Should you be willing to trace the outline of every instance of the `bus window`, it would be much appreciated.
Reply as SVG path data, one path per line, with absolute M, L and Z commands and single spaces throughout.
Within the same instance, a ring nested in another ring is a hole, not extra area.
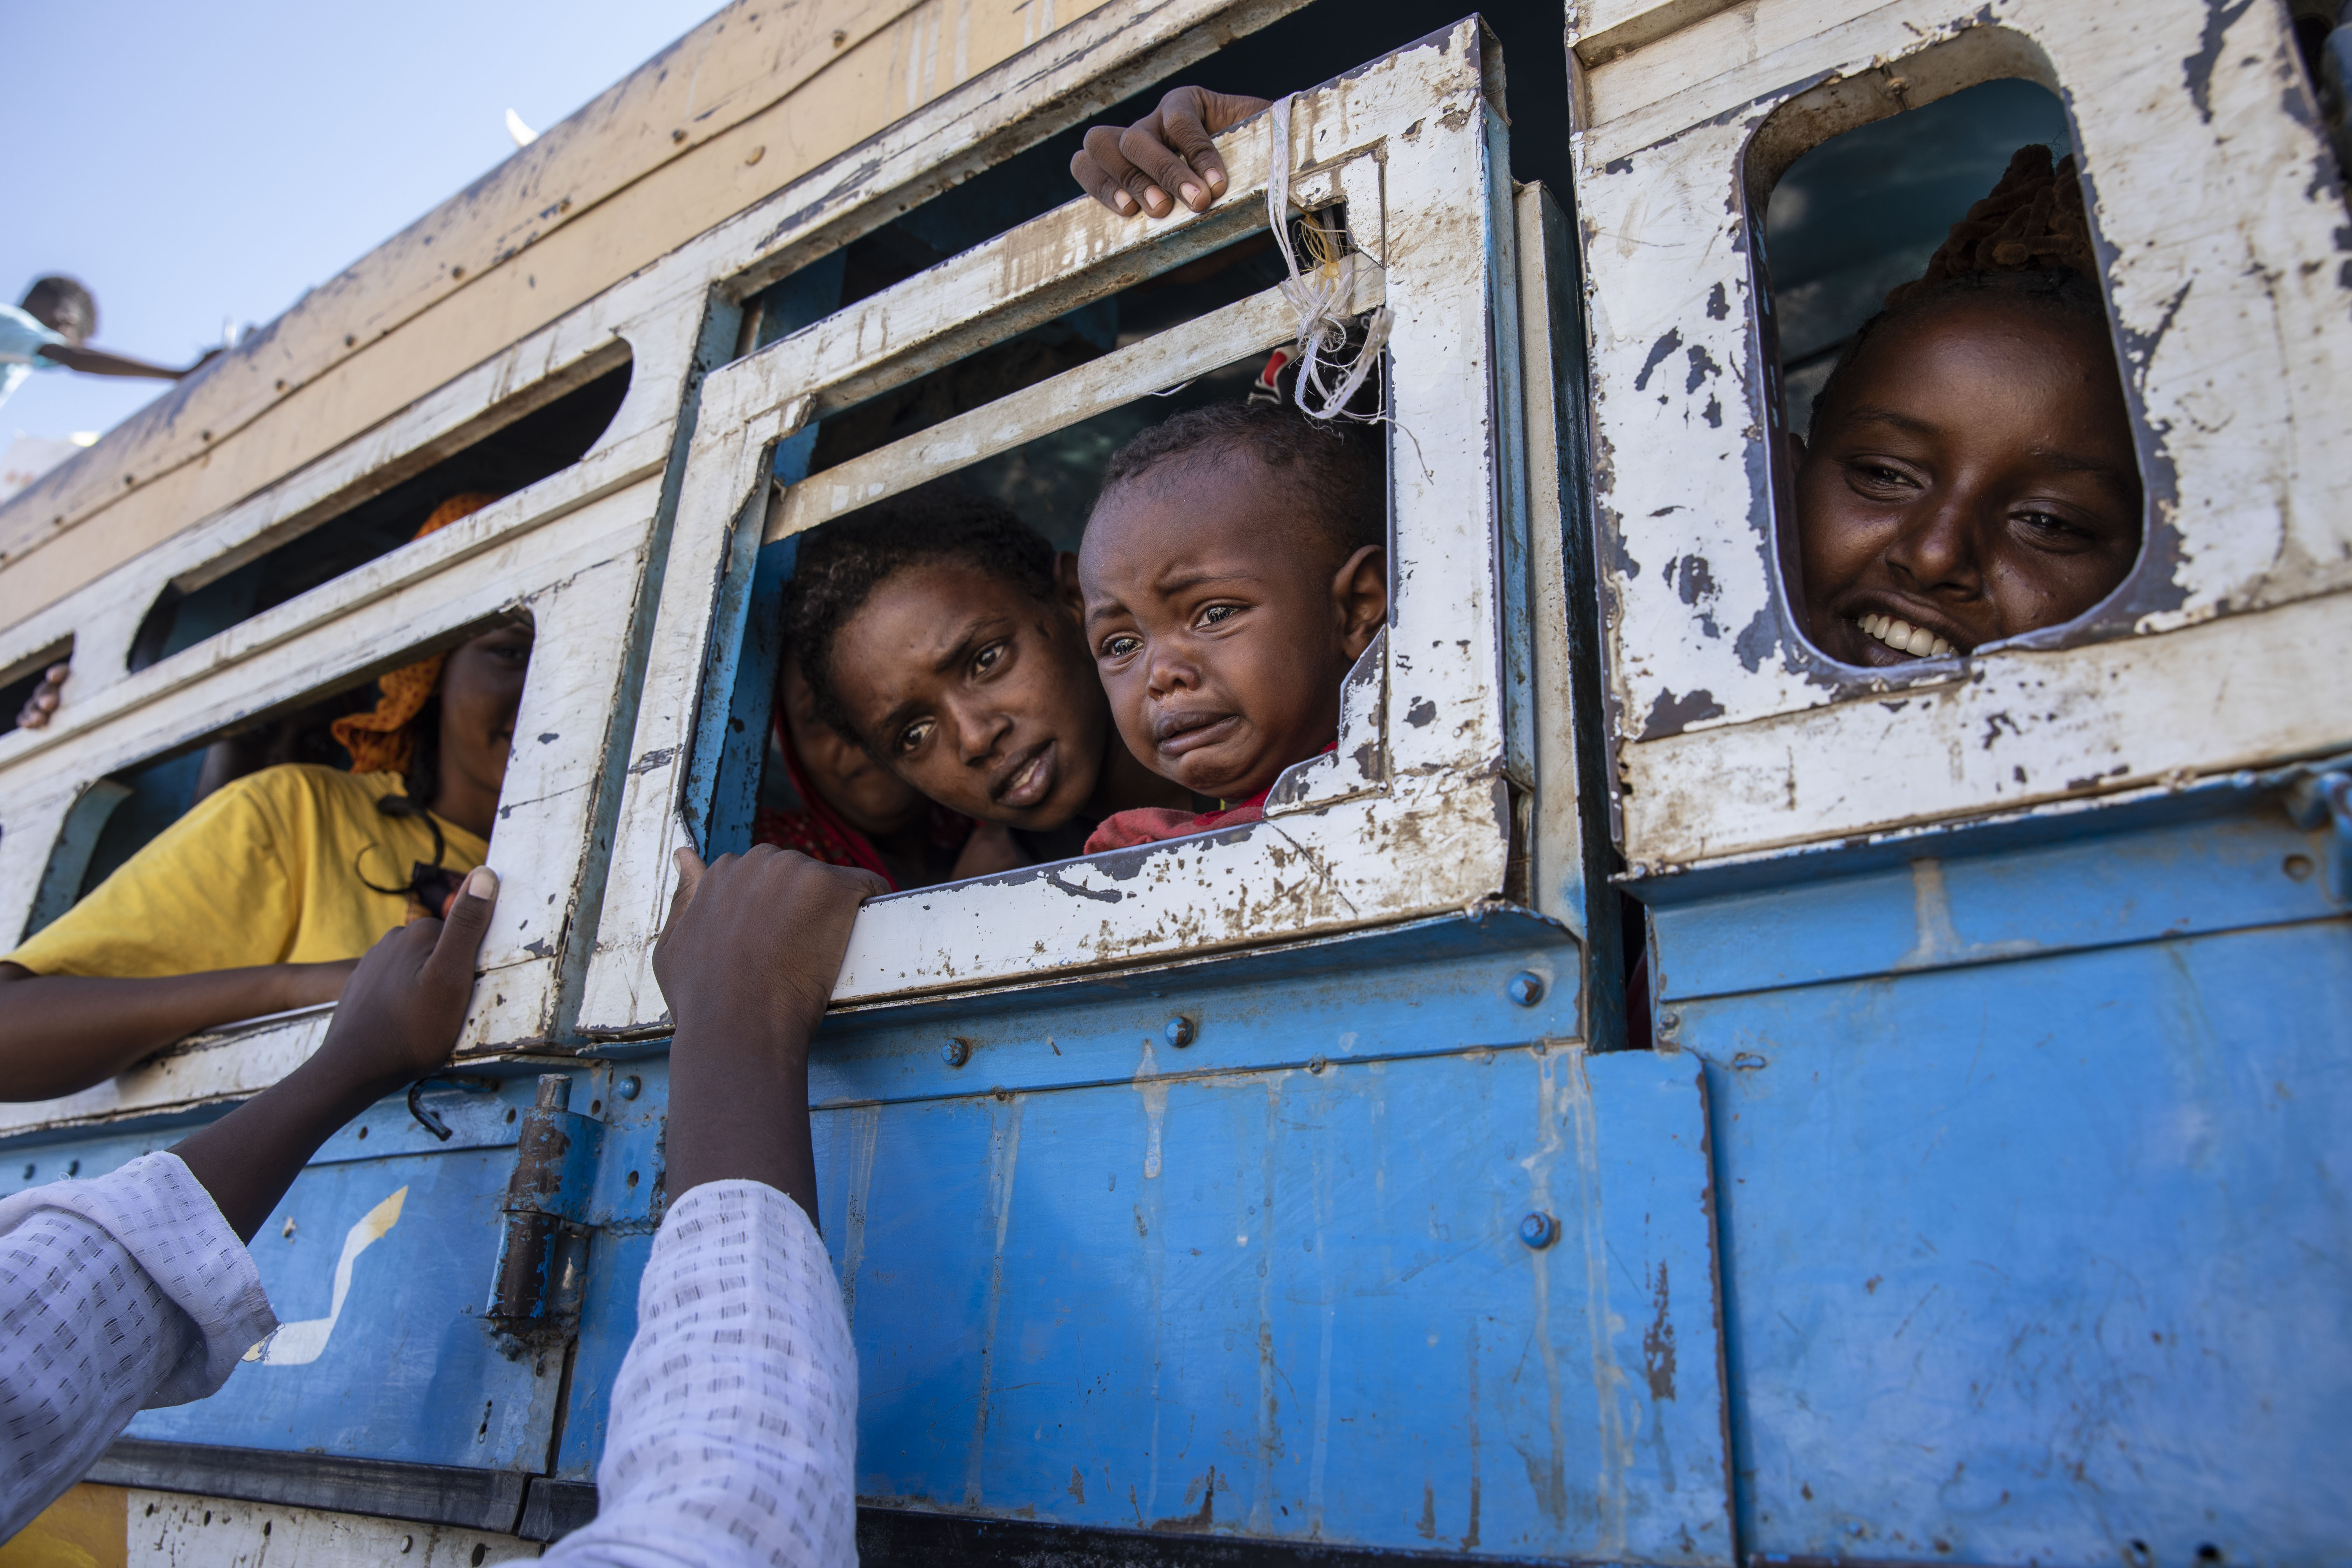
M 1385 307 L 1392 617 L 1343 686 L 1337 747 L 1291 767 L 1273 790 L 1263 823 L 896 896 L 869 907 L 838 995 L 879 997 L 1334 930 L 1501 896 L 1514 844 L 1513 779 L 1526 779 L 1524 668 L 1506 655 L 1502 593 L 1524 596 L 1523 513 L 1506 498 L 1517 403 L 1496 380 L 1516 374 L 1517 332 L 1490 315 L 1516 298 L 1516 274 L 1463 261 L 1511 254 L 1507 137 L 1495 103 L 1496 44 L 1474 18 L 1294 101 L 1278 158 L 1271 112 L 1221 139 L 1234 187 L 1212 212 L 1157 225 L 1118 217 L 1084 195 L 790 332 L 706 380 L 580 1024 L 589 1034 L 645 1028 L 659 994 L 641 971 L 668 896 L 667 842 L 677 818 L 705 847 L 757 792 L 751 770 L 726 761 L 735 744 L 755 752 L 770 710 L 766 684 L 740 679 L 746 629 L 761 626 L 751 546 L 775 544 L 934 479 L 1022 498 L 1067 542 L 1113 445 L 1183 398 L 1215 399 L 1241 390 L 1300 329 L 1299 307 L 1281 288 L 1248 289 L 1269 253 L 1243 247 L 1267 231 L 1267 183 L 1281 167 L 1286 212 L 1339 237 L 1330 319 L 1354 321 Z M 1118 307 L 1111 346 L 1041 379 L 967 370 L 982 351 L 1108 300 Z M 814 425 L 809 470 L 766 504 L 778 451 Z M 1379 847 L 1402 833 L 1448 846 L 1441 855 L 1390 856 Z M 680 556 L 708 551 L 715 576 Z
M 2061 0 L 2027 0 L 1990 22 L 1924 36 L 1894 7 L 1759 54 L 1743 13 L 1647 7 L 1570 26 L 1580 109 L 1577 193 L 1591 342 L 1591 406 L 1614 802 L 1634 875 L 2185 779 L 2213 758 L 2294 752 L 2231 703 L 2231 672 L 2295 657 L 2290 609 L 2342 586 L 2343 528 L 2299 430 L 2326 424 L 2345 332 L 2331 255 L 2344 216 L 2336 156 L 2300 89 L 2286 6 L 2248 7 L 2210 40 L 2189 12 L 2146 16 L 2147 49 L 2206 47 L 2217 64 L 2153 86 L 2093 41 L 2088 12 Z M 1969 529 L 2035 545 L 2072 575 L 2036 607 L 1970 585 L 1938 532 L 1901 570 L 1942 585 L 1881 594 L 1846 568 L 1897 564 L 1883 549 L 1829 561 L 1808 552 L 1808 537 L 1868 544 L 1874 528 L 1989 468 L 1881 462 L 1897 444 L 1846 441 L 1854 410 L 1910 419 L 1931 391 L 2021 425 L 2033 398 L 2060 442 L 2011 429 L 2008 447 L 2036 452 L 2031 494 L 1971 493 Z M 1954 353 L 1990 353 L 1992 318 L 2012 323 L 2014 384 L 1968 391 Z M 1937 277 L 1878 315 L 1925 246 Z M 2210 710 L 2244 745 L 2188 742 Z M 1805 520 L 1825 496 L 1846 522 L 1815 534 Z M 1948 614 L 1970 594 L 2000 615 Z
M 415 650 L 421 658 L 402 658 L 397 669 L 431 673 L 430 695 L 397 697 L 394 677 L 304 698 L 221 735 L 207 737 L 108 776 L 82 814 L 102 813 L 102 822 L 83 821 L 58 839 L 43 879 L 44 894 L 25 924 L 25 937 L 36 935 L 92 893 L 194 805 L 236 781 L 278 766 L 299 766 L 338 775 L 390 774 L 405 798 L 433 804 L 448 765 L 502 774 L 514 717 L 509 711 L 488 729 L 443 723 L 442 677 L 457 650 L 496 643 L 495 656 L 478 660 L 501 692 L 485 689 L 484 701 L 520 703 L 522 666 L 530 654 L 529 621 L 504 618 L 463 633 L 454 645 Z M 356 759 L 335 725 L 381 713 L 403 722 L 373 726 L 394 733 L 394 744 Z M 458 834 L 487 840 L 492 820 L 469 804 L 456 807 Z M 406 866 L 374 867 L 374 881 L 404 885 Z M 363 900 L 370 889 L 355 881 L 352 896 Z M 445 760 L 444 746 L 461 754 Z
M 436 459 L 429 450 L 373 470 L 361 485 L 372 493 L 340 510 L 330 511 L 259 555 L 238 551 L 241 563 L 199 569 L 168 584 L 143 617 L 131 648 L 128 668 L 135 672 L 408 543 L 428 514 L 448 496 L 465 493 L 506 496 L 568 468 L 593 447 L 609 426 L 631 384 L 631 364 L 624 362 L 543 404 L 525 394 L 471 421 L 477 437 Z
M 0 672 L 0 733 L 17 728 L 28 704 L 50 681 L 51 672 L 62 668 L 68 671 L 73 644 L 69 637 L 16 661 L 10 668 Z M 36 718 L 36 726 L 44 721 Z
M 1999 79 L 1844 132 L 1802 153 L 1772 189 L 1758 257 L 1759 288 L 1778 341 L 1785 435 L 1778 443 L 1780 550 L 1795 620 L 1812 647 L 1844 667 L 1907 670 L 1916 660 L 1958 658 L 2019 637 L 2041 636 L 2088 614 L 2123 583 L 2139 552 L 2143 499 L 2130 410 L 2110 342 L 2093 238 L 2062 105 L 2036 82 Z

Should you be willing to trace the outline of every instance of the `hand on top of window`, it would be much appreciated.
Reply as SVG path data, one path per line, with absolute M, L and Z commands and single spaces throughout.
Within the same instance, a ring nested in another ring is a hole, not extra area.
M 1090 195 L 1121 216 L 1145 212 L 1156 218 L 1171 216 L 1179 201 L 1192 213 L 1205 212 L 1227 189 L 1228 173 L 1210 139 L 1268 108 L 1268 100 L 1187 86 L 1171 89 L 1150 115 L 1125 128 L 1100 124 L 1087 131 L 1083 150 L 1071 159 L 1072 176 Z
M 49 667 L 26 699 L 16 718 L 16 726 L 26 729 L 41 729 L 47 727 L 59 704 L 62 687 L 70 673 L 70 664 L 61 662 Z

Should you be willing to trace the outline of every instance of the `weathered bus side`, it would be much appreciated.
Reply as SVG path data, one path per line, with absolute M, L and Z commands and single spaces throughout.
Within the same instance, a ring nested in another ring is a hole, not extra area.
M 1387 309 L 1394 614 L 1349 681 L 1337 752 L 1291 771 L 1254 827 L 879 900 L 863 913 L 813 1075 L 824 1226 L 861 1352 L 861 1549 L 868 1561 L 1369 1562 L 1440 1554 L 1507 1561 L 2332 1562 L 2346 1558 L 2347 1200 L 2347 531 L 2333 401 L 2347 349 L 2342 187 L 2284 5 L 1583 0 L 1455 20 L 1396 5 L 947 1 L 779 11 L 744 0 L 0 512 L 0 677 L 73 658 L 56 725 L 0 734 L 0 919 L 37 925 L 80 892 L 155 768 L 519 612 L 538 636 L 492 857 L 507 881 L 477 1004 L 452 1069 L 337 1135 L 254 1244 L 280 1318 L 321 1325 L 200 1405 L 149 1413 L 34 1533 L 102 1561 L 508 1561 L 586 1516 L 607 1400 L 664 1194 L 667 1013 L 646 962 L 681 835 L 714 853 L 747 841 L 776 658 L 773 599 L 796 535 L 867 500 L 1045 443 L 1288 341 L 1297 310 L 1268 287 L 1144 328 L 1136 301 L 1263 234 L 1269 179 L 1349 236 L 1353 310 Z M 1782 569 L 1780 365 L 1761 218 L 1789 163 L 1832 135 L 2008 77 L 2059 92 L 2089 176 L 2105 289 L 2149 481 L 2150 543 L 2126 589 L 2083 623 L 1867 681 L 1803 637 Z M 1210 81 L 1256 49 L 1307 62 L 1282 150 L 1260 119 L 1223 138 L 1234 189 L 1215 210 L 1154 227 L 1014 187 L 1020 153 L 1183 69 Z M 205 1036 L 73 1100 L 0 1109 L 0 1193 L 119 1164 L 277 1078 L 324 1032 L 323 1012 Z M 252 613 L 165 614 L 551 411 L 595 405 L 565 462 L 467 521 Z M 1089 310 L 1127 321 L 1073 364 L 840 458 L 817 439 L 880 399 Z M 867 289 L 843 280 L 852 245 L 926 224 L 940 261 Z M 1618 889 L 1641 901 L 1650 1048 L 1626 1039 Z M 573 1152 L 554 1181 L 510 1185 L 521 1132 L 552 1122 Z M 535 1277 L 499 1267 L 522 1237 L 550 1248 Z M 1555 121 L 1538 66 L 1566 27 Z

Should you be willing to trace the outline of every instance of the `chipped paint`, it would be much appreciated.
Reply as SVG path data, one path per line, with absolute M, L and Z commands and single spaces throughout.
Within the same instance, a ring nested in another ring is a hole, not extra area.
M 2244 700 L 2243 675 L 2289 638 L 2247 623 L 2352 590 L 2351 450 L 2332 436 L 2352 359 L 2352 317 L 2335 273 L 2306 259 L 2338 255 L 2345 209 L 2330 149 L 2300 105 L 2302 71 L 2280 7 L 2227 0 L 2129 8 L 2134 50 L 2112 47 L 2120 6 L 2074 0 L 1990 0 L 1965 10 L 1832 0 L 1766 9 L 1595 3 L 1570 18 L 1585 106 L 1575 137 L 1587 292 L 1612 741 L 1622 775 L 1623 851 L 1654 869 L 1875 829 L 1909 818 L 1980 814 L 2085 790 L 2121 790 L 2168 768 L 2255 765 L 2352 741 L 2303 704 L 2277 710 Z M 2086 620 L 1914 669 L 1859 671 L 1822 660 L 1797 632 L 1780 577 L 1763 356 L 1769 338 L 1746 230 L 1778 174 L 1820 139 L 1999 75 L 2032 77 L 2068 102 L 2150 497 L 2147 547 L 2130 580 Z M 1969 686 L 2062 690 L 2069 700 L 2017 703 L 1998 770 L 1954 762 L 1948 725 Z M 2179 669 L 2220 657 L 2242 679 L 2183 730 L 2152 723 Z M 1861 717 L 1886 695 L 1925 691 L 1898 719 Z M 2182 739 L 2218 721 L 2226 734 L 2201 752 Z M 2277 202 L 2248 203 L 2221 193 L 2286 192 Z M 2197 637 L 2216 622 L 2240 634 Z

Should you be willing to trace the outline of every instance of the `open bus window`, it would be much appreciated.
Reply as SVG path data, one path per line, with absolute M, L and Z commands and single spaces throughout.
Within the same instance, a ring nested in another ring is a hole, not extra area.
M 1812 644 L 1840 664 L 1886 669 L 1951 657 L 2061 626 L 2087 614 L 2123 583 L 2138 553 L 2143 501 L 2130 410 L 2113 349 L 2089 223 L 2062 105 L 2038 83 L 1991 80 L 1834 137 L 1798 157 L 1772 191 L 1759 261 L 1779 338 L 1784 416 L 1781 548 L 1797 618 Z
M 431 888 L 417 890 L 420 865 L 461 872 L 478 861 L 491 833 L 534 639 L 528 616 L 507 616 L 415 650 L 378 679 L 300 698 L 239 725 L 97 781 L 83 793 L 54 847 L 24 934 L 30 939 L 89 897 L 196 805 L 237 782 L 282 767 L 310 770 L 310 785 L 275 790 L 288 799 L 325 802 L 337 819 L 336 831 L 296 831 L 302 845 L 373 841 L 370 818 L 350 802 L 394 794 L 431 809 L 434 842 L 454 849 L 457 857 L 376 858 L 287 872 L 307 892 L 340 892 L 356 908 L 410 894 L 429 905 Z M 279 927 L 234 908 L 210 911 L 218 927 L 247 924 L 276 940 Z M 340 910 L 298 924 L 329 933 L 365 923 Z M 310 952 L 314 939 L 297 934 L 306 962 L 358 954 Z M 257 952 L 231 967 L 286 961 L 286 954 Z M 186 929 L 217 929 L 202 921 Z M 283 858 L 258 857 L 276 868 Z
M 882 869 L 898 888 L 915 887 L 1080 855 L 1096 832 L 1122 844 L 1249 819 L 1237 805 L 1320 749 L 1346 668 L 1383 614 L 1366 599 L 1348 631 L 1324 626 L 1332 571 L 1360 546 L 1381 550 L 1350 586 L 1361 595 L 1385 582 L 1385 479 L 1377 429 L 1315 427 L 1277 399 L 1284 353 L 1227 364 L 1035 438 L 783 541 L 806 581 L 783 597 L 788 655 L 769 734 L 755 837 Z M 1096 644 L 1116 637 L 1086 616 L 1110 551 L 1086 552 L 1088 514 L 1114 452 L 1194 410 L 1190 447 L 1118 492 L 1160 505 L 1176 523 L 1144 521 L 1146 550 L 1210 551 L 1251 578 L 1197 607 L 1204 616 L 1257 616 L 1242 640 L 1166 628 L 1183 642 L 1184 689 L 1156 694 L 1105 677 L 1147 654 L 1099 661 Z M 1208 731 L 1160 752 L 1150 735 L 1154 717 L 1181 716 L 1214 701 L 1235 736 L 1200 750 Z M 1029 802 L 1013 784 L 1024 757 L 1041 749 L 1056 783 L 1045 798 Z M 891 618 L 911 605 L 939 648 L 904 655 Z M 1272 639 L 1286 650 L 1276 682 L 1251 679 L 1251 651 Z M 1212 545 L 1218 516 L 1256 516 L 1265 526 Z M 1239 738 L 1268 728 L 1304 738 L 1270 754 Z M 932 655 L 961 641 L 969 668 L 935 668 Z M 1378 376 L 1359 395 L 1360 415 L 1379 411 Z M 711 845 L 737 841 L 715 818 Z M 1257 448 L 1270 441 L 1280 467 L 1267 467 Z M 771 527 L 790 526 L 788 493 Z
M 619 409 L 631 382 L 631 367 L 624 350 L 622 363 L 545 402 L 529 393 L 491 409 L 472 422 L 472 431 L 436 443 L 446 454 L 418 453 L 373 472 L 362 483 L 363 498 L 303 524 L 259 554 L 247 551 L 169 584 L 145 615 L 131 647 L 128 668 L 137 671 L 338 577 L 410 542 L 437 508 L 454 495 L 506 496 L 567 468 L 595 446 Z
M 1116 216 L 1074 188 L 1055 209 L 788 332 L 705 381 L 580 1022 L 590 1035 L 652 1027 L 659 996 L 645 969 L 669 895 L 671 833 L 717 850 L 755 805 L 772 689 L 752 653 L 775 617 L 755 563 L 778 544 L 935 479 L 988 487 L 1060 543 L 1075 543 L 1102 463 L 1125 436 L 1164 416 L 1178 397 L 1215 400 L 1241 391 L 1301 327 L 1297 298 L 1260 281 L 1271 179 L 1287 187 L 1284 212 L 1347 237 L 1325 308 L 1334 323 L 1389 311 L 1381 386 L 1389 412 L 1391 612 L 1340 689 L 1337 746 L 1285 772 L 1256 822 L 877 900 L 862 917 L 837 998 L 878 997 L 1216 949 L 1460 909 L 1505 890 L 1528 765 L 1525 665 L 1507 652 L 1505 624 L 1525 625 L 1526 555 L 1514 486 L 1517 405 L 1497 351 L 1516 355 L 1509 174 L 1495 40 L 1471 18 L 1295 100 L 1278 161 L 1270 113 L 1220 139 L 1233 184 L 1212 212 L 1154 223 Z M 1045 347 L 1078 362 L 1034 379 L 1037 365 L 984 356 L 1049 323 L 1063 334 Z M 1393 853 L 1399 836 L 1414 836 L 1423 851 Z

